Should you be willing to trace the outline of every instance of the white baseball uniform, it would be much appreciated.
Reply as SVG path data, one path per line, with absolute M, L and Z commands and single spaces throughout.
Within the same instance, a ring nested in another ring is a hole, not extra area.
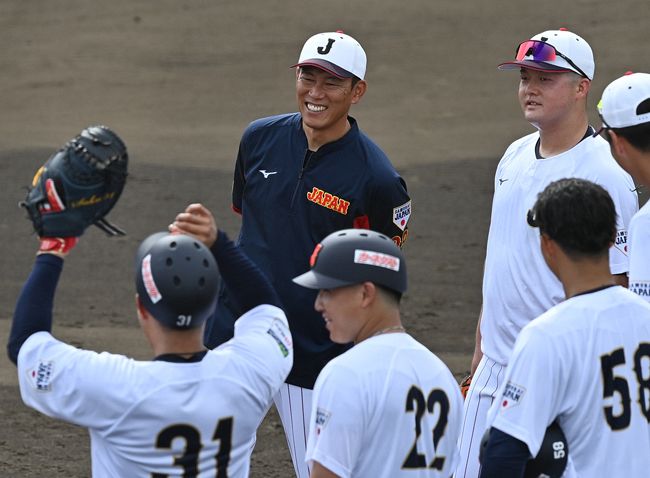
M 650 249 L 648 246 L 650 243 L 650 202 L 647 202 L 633 218 L 630 224 L 628 239 L 629 239 L 629 255 L 630 259 L 629 286 L 630 290 L 643 297 L 646 301 L 650 301 Z
M 461 463 L 455 476 L 459 478 L 476 478 L 479 473 L 478 455 L 480 442 L 485 430 L 486 415 L 502 377 L 516 338 L 523 326 L 565 298 L 562 285 L 546 265 L 540 250 L 539 230 L 528 226 L 526 219 L 527 211 L 533 206 L 539 193 L 551 182 L 563 178 L 574 177 L 590 180 L 604 187 L 612 197 L 617 211 L 617 242 L 610 250 L 610 268 L 613 275 L 628 272 L 627 243 L 627 226 L 638 209 L 638 201 L 633 180 L 612 158 L 608 143 L 600 137 L 588 136 L 570 150 L 549 158 L 537 159 L 535 147 L 540 135 L 537 131 L 512 143 L 504 154 L 496 170 L 491 220 L 489 231 L 483 282 L 483 307 L 480 327 L 482 338 L 481 346 L 483 358 L 476 371 L 465 401 L 465 414 L 460 444 Z
M 315 385 L 306 458 L 309 462 L 316 461 L 340 477 L 394 478 L 399 477 L 450 477 L 458 461 L 457 442 L 462 414 L 462 399 L 457 382 L 445 364 L 421 344 L 405 333 L 380 335 L 366 339 L 327 364 L 319 375 Z
M 206 353 L 202 360 L 194 362 L 138 361 L 119 355 L 81 350 L 57 340 L 47 332 L 34 333 L 21 346 L 18 358 L 18 372 L 21 394 L 26 404 L 47 415 L 89 428 L 91 438 L 92 472 L 94 477 L 125 477 L 160 478 L 169 476 L 226 477 L 247 477 L 256 431 L 272 402 L 272 398 L 286 378 L 292 365 L 293 351 L 287 320 L 282 310 L 269 305 L 261 305 L 244 314 L 235 324 L 235 337 L 216 349 Z
M 577 477 L 647 477 L 650 469 L 650 304 L 621 286 L 613 286 L 573 297 L 554 307 L 524 328 L 518 337 L 495 402 L 488 415 L 488 424 L 526 443 L 533 457 L 539 451 L 547 426 L 557 418 L 567 440 L 569 452 Z

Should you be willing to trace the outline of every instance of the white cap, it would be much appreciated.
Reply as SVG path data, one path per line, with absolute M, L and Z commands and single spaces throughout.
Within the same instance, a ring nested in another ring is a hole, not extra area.
M 340 78 L 348 78 L 354 76 L 364 80 L 367 60 L 365 52 L 361 46 L 355 39 L 341 31 L 316 34 L 307 40 L 302 49 L 298 62 L 291 67 L 308 66 L 313 66 L 324 70 Z
M 606 126 L 612 128 L 624 128 L 650 122 L 650 77 L 649 73 L 634 73 L 628 72 L 626 75 L 611 82 L 605 89 L 598 105 L 598 110 Z M 645 102 L 647 107 L 640 111 L 639 106 Z
M 541 71 L 554 72 L 570 70 L 582 76 L 584 74 L 588 79 L 593 80 L 595 71 L 595 65 L 593 53 L 589 44 L 581 37 L 563 28 L 556 30 L 549 30 L 536 35 L 530 39 L 535 40 L 552 45 L 558 53 L 555 59 L 551 61 L 539 61 L 534 59 L 532 55 L 519 61 L 509 61 L 501 64 L 497 67 L 502 70 L 511 69 L 517 69 L 523 67 Z M 566 60 L 562 55 L 570 60 L 573 64 Z

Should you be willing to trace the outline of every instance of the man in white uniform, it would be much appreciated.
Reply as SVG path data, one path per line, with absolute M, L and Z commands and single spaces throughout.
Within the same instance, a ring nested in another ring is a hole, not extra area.
M 262 273 L 225 235 L 215 230 L 216 239 L 212 251 L 189 235 L 161 233 L 150 236 L 139 246 L 136 263 L 137 309 L 140 325 L 155 354 L 153 361 L 135 361 L 124 356 L 79 349 L 54 338 L 51 333 L 53 299 L 65 257 L 77 238 L 60 239 L 68 246 L 54 250 L 48 243 L 42 247 L 17 303 L 8 346 L 9 357 L 17 364 L 21 395 L 26 404 L 45 414 L 90 429 L 93 477 L 247 477 L 256 430 L 289 372 L 293 357 L 292 344 L 287 322 L 274 289 Z M 234 339 L 208 352 L 203 345 L 203 328 L 216 303 L 219 278 L 217 262 L 223 279 L 233 291 L 239 291 L 237 299 L 245 312 L 236 323 Z M 212 214 L 196 203 L 177 218 L 182 221 L 191 214 L 194 221 L 208 221 Z
M 294 279 L 296 283 L 319 291 L 315 304 L 316 310 L 323 315 L 331 340 L 337 343 L 355 343 L 351 349 L 328 363 L 319 375 L 315 384 L 306 458 L 311 465 L 311 478 L 351 477 L 359 478 L 450 477 L 458 461 L 457 442 L 462 414 L 462 400 L 457 382 L 443 362 L 406 332 L 400 320 L 399 302 L 407 287 L 406 263 L 403 254 L 390 238 L 377 232 L 361 229 L 348 229 L 329 234 L 315 249 L 310 262 L 312 270 Z
M 611 83 L 605 90 L 598 107 L 603 123 L 601 132 L 610 144 L 612 154 L 621 166 L 632 175 L 636 183 L 646 188 L 650 187 L 650 73 L 629 73 Z M 633 218 L 629 227 L 628 239 L 630 263 L 629 278 L 629 288 L 650 302 L 650 204 L 647 202 Z
M 518 337 L 495 402 L 489 413 L 490 437 L 483 455 L 481 478 L 522 476 L 526 461 L 537 454 L 547 427 L 556 420 L 563 431 L 568 444 L 569 468 L 564 476 L 646 478 L 650 469 L 650 305 L 637 295 L 617 284 L 609 269 L 608 251 L 616 238 L 616 213 L 613 201 L 603 188 L 589 181 L 572 178 L 552 182 L 542 193 L 528 216 L 531 226 L 539 228 L 542 253 L 550 269 L 562 283 L 566 299 L 524 327 Z
M 620 283 L 626 283 L 628 267 L 626 248 L 627 225 L 639 206 L 632 178 L 612 159 L 606 140 L 593 136 L 594 131 L 588 123 L 587 99 L 595 69 L 592 50 L 584 39 L 566 30 L 551 30 L 539 34 L 519 45 L 515 60 L 500 65 L 500 69 L 517 69 L 520 73 L 518 98 L 525 117 L 538 131 L 513 142 L 505 152 L 496 170 L 492 210 L 483 280 L 483 305 L 477 328 L 475 351 L 471 366 L 472 380 L 466 399 L 460 445 L 461 462 L 456 473 L 456 478 L 476 478 L 479 473 L 478 453 L 485 426 L 487 411 L 503 378 L 503 373 L 519 331 L 529 322 L 564 298 L 561 284 L 546 267 L 539 248 L 539 236 L 526 225 L 526 211 L 534 204 L 537 194 L 553 180 L 569 177 L 585 178 L 604 186 L 613 198 L 618 215 L 616 244 L 610 251 L 610 266 Z

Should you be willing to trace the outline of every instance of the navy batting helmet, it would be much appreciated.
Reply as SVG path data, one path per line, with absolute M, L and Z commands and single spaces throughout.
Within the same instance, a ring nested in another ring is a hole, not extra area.
M 557 422 L 553 422 L 547 429 L 538 453 L 536 456 L 528 461 L 524 473 L 524 478 L 537 478 L 541 476 L 552 478 L 560 478 L 564 473 L 568 459 L 568 444 L 565 436 L 561 428 Z M 483 462 L 483 457 L 489 438 L 490 429 L 488 429 L 483 436 L 480 446 L 479 462 Z
M 136 288 L 141 302 L 147 311 L 162 324 L 170 328 L 182 330 L 199 327 L 213 312 L 216 304 L 219 281 L 218 267 L 210 250 L 198 240 L 188 235 L 160 232 L 147 237 L 139 246 L 136 256 Z
M 298 284 L 306 288 L 319 289 L 328 289 L 341 287 L 369 281 L 401 294 L 407 290 L 407 275 L 405 259 L 401 251 L 390 238 L 378 232 L 362 229 L 347 229 L 332 233 L 316 246 L 310 260 L 311 270 L 293 279 Z

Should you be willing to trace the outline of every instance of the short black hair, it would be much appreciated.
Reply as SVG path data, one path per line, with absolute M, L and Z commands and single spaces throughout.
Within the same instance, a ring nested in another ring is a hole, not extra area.
M 383 294 L 385 298 L 395 306 L 399 306 L 402 297 L 401 293 L 397 291 L 378 284 L 373 282 L 376 288 Z
M 541 234 L 546 234 L 553 240 L 572 258 L 591 257 L 606 255 L 612 243 L 616 238 L 616 211 L 612 198 L 604 188 L 590 181 L 576 178 L 567 178 L 552 182 L 539 194 L 536 203 L 528 213 L 528 225 L 539 228 Z

